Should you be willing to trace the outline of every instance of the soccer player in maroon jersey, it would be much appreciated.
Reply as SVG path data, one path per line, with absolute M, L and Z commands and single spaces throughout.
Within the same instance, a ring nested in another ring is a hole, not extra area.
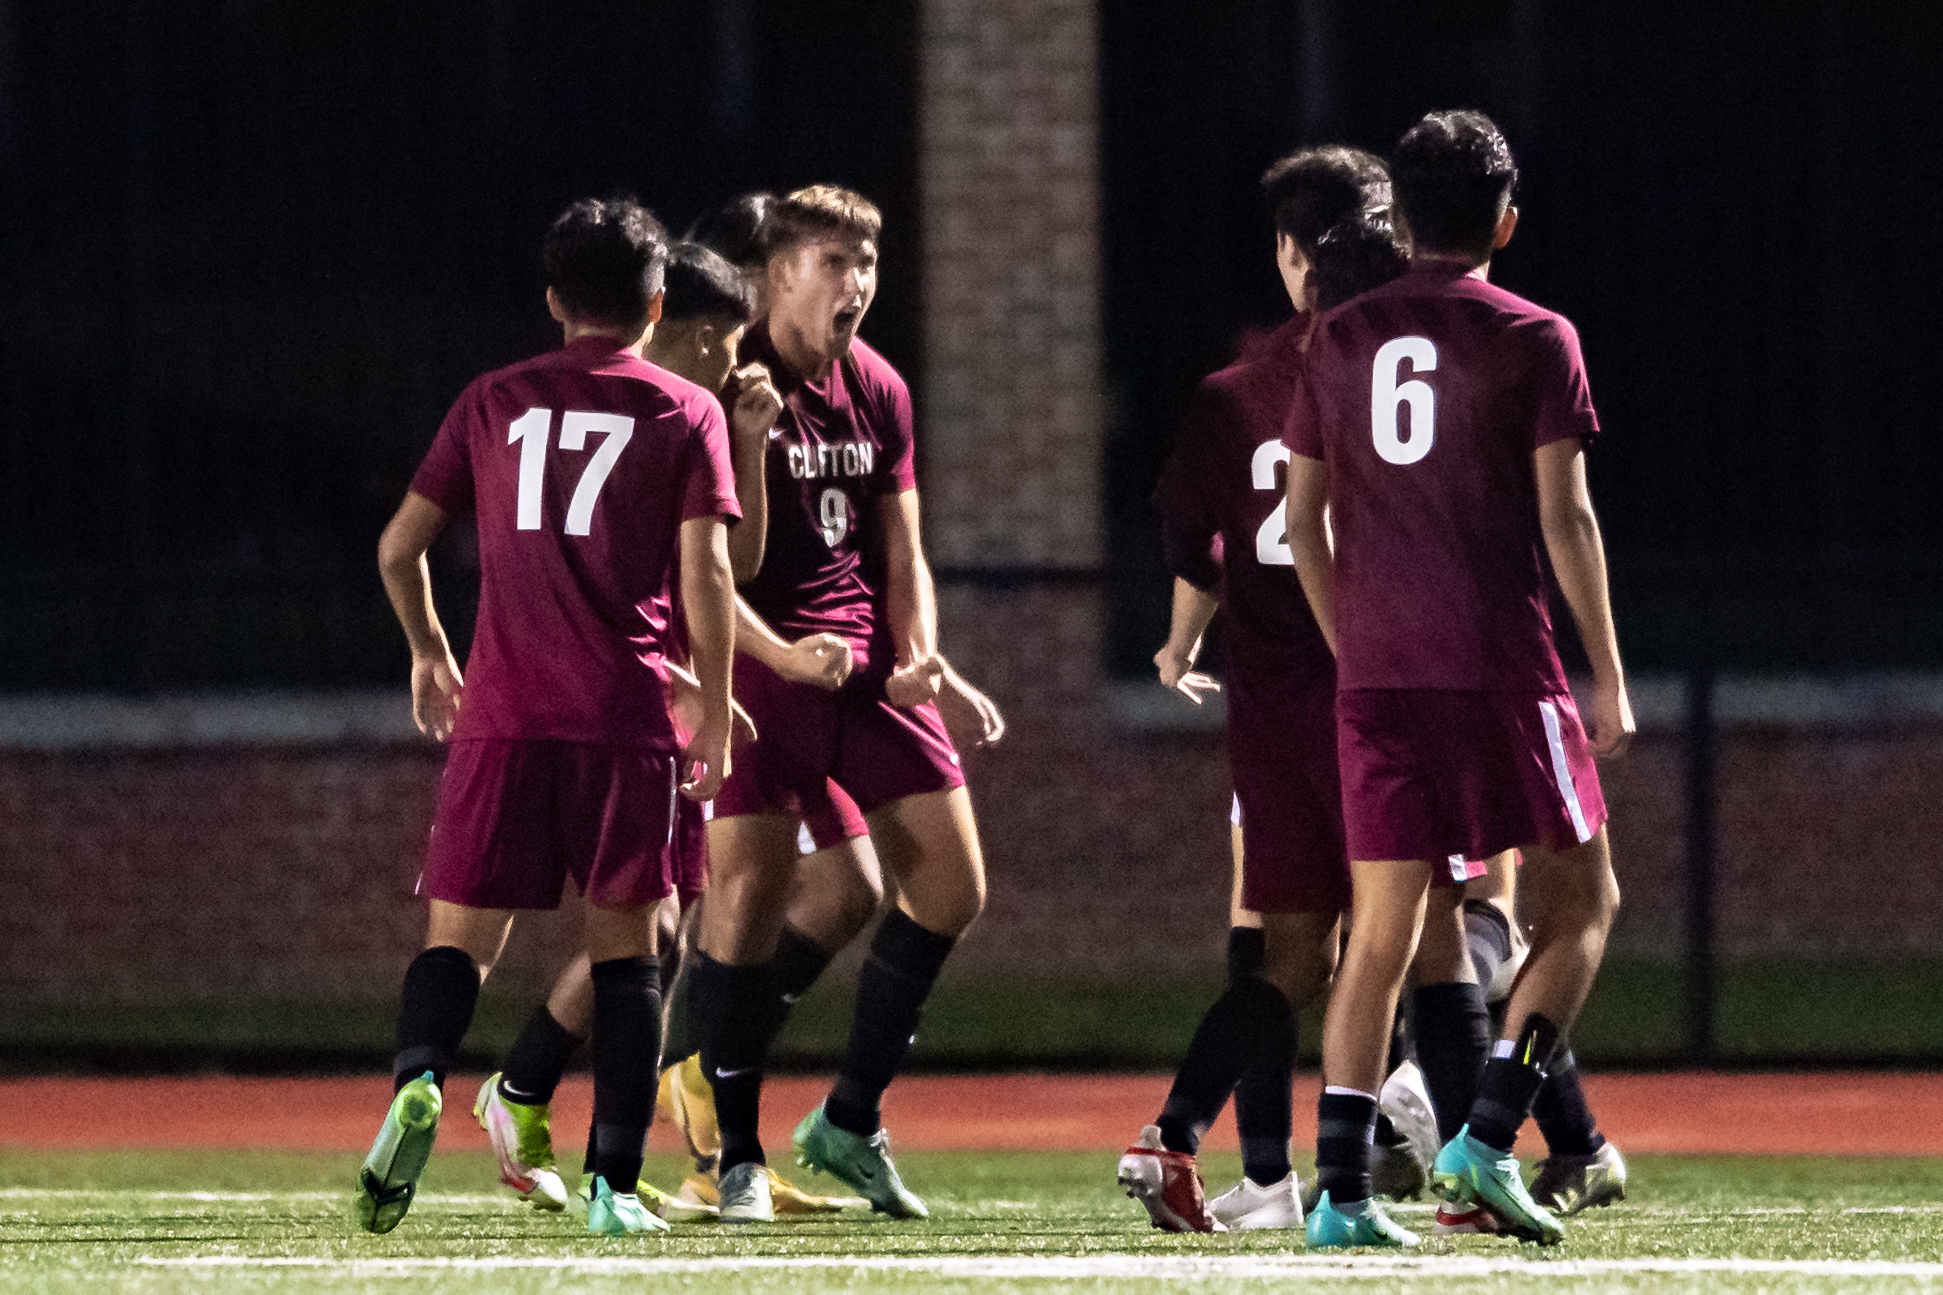
M 1322 323 L 1310 351 L 1306 398 L 1290 411 L 1289 538 L 1302 586 L 1338 661 L 1338 738 L 1354 894 L 1351 935 L 1325 1021 L 1318 1147 L 1322 1200 L 1307 1221 L 1311 1246 L 1415 1244 L 1371 1201 L 1367 1152 L 1389 1028 L 1438 860 L 1524 849 L 1526 885 L 1545 911 L 1464 1131 L 1438 1154 L 1433 1179 L 1447 1201 L 1485 1203 L 1520 1236 L 1551 1243 L 1563 1228 L 1525 1192 L 1511 1148 L 1551 1058 L 1589 991 L 1618 902 L 1593 754 L 1618 754 L 1634 729 L 1606 589 L 1603 551 L 1585 480 L 1584 452 L 1598 432 L 1576 333 L 1567 321 L 1487 282 L 1491 254 L 1513 236 L 1515 167 L 1501 134 L 1482 113 L 1431 113 L 1402 138 L 1392 165 L 1397 205 L 1414 243 L 1410 273 L 1343 306 Z M 1562 589 L 1593 668 L 1590 725 L 1583 728 L 1556 653 L 1548 612 L 1547 567 Z
M 1174 583 L 1170 636 L 1155 658 L 1162 685 L 1193 698 L 1210 681 L 1192 671 L 1202 638 L 1218 607 L 1225 612 L 1229 664 L 1228 749 L 1237 803 L 1232 842 L 1238 870 L 1237 919 L 1229 941 L 1230 983 L 1200 1023 L 1158 1118 L 1120 1160 L 1119 1181 L 1162 1229 L 1202 1231 L 1300 1226 L 1303 1212 L 1288 1152 L 1297 1013 L 1323 991 L 1335 967 L 1338 915 L 1349 903 L 1349 879 L 1334 742 L 1335 662 L 1304 600 L 1284 533 L 1282 425 L 1301 380 L 1303 349 L 1316 318 L 1312 264 L 1319 240 L 1333 228 L 1390 206 L 1390 180 L 1380 160 L 1356 149 L 1329 147 L 1302 151 L 1278 161 L 1262 178 L 1274 215 L 1276 262 L 1296 315 L 1202 383 L 1154 495 Z M 1244 1182 L 1205 1204 L 1194 1155 L 1232 1091 L 1243 1150 Z
M 361 1172 L 356 1210 L 367 1230 L 387 1232 L 404 1217 L 436 1134 L 443 1076 L 469 1025 L 482 978 L 499 955 L 517 909 L 554 909 L 570 876 L 586 898 L 585 944 L 594 985 L 593 1061 L 600 1150 L 588 1229 L 613 1236 L 665 1228 L 636 1198 L 660 1037 L 655 910 L 674 888 L 673 832 L 677 799 L 710 800 L 729 771 L 733 594 L 726 526 L 738 516 L 723 412 L 710 393 L 644 361 L 639 350 L 658 313 L 666 252 L 661 228 L 638 203 L 588 200 L 571 205 L 551 227 L 545 245 L 549 309 L 564 328 L 565 348 L 477 378 L 454 404 L 380 544 L 380 570 L 413 652 L 414 715 L 422 730 L 451 744 L 419 890 L 431 901 L 426 946 L 405 975 L 398 1029 L 397 1095 Z M 482 574 L 478 625 L 464 683 L 433 608 L 424 554 L 450 518 L 470 509 L 476 514 Z M 689 653 L 701 690 L 701 719 L 685 750 L 677 744 L 662 677 L 670 577 L 678 565 Z
M 772 204 L 764 223 L 771 311 L 745 340 L 746 356 L 767 366 L 786 402 L 767 461 L 769 543 L 760 572 L 741 591 L 754 612 L 783 636 L 833 632 L 850 643 L 855 671 L 835 693 L 791 683 L 747 654 L 737 657 L 735 689 L 761 734 L 719 796 L 708 836 L 715 885 L 782 897 L 794 862 L 801 803 L 833 778 L 867 814 L 879 859 L 897 886 L 898 900 L 878 929 L 862 976 L 846 1058 L 832 1093 L 796 1130 L 798 1161 L 836 1175 L 882 1211 L 904 1218 L 927 1213 L 896 1176 L 879 1122 L 880 1096 L 902 1064 L 924 1000 L 957 936 L 982 909 L 983 860 L 958 758 L 933 702 L 944 678 L 935 643 L 935 597 L 919 539 L 910 396 L 902 377 L 855 335 L 875 293 L 880 214 L 864 197 L 825 185 L 799 191 Z M 721 1210 L 728 1222 L 772 1217 L 757 1120 L 765 1036 L 751 1028 L 773 1001 L 769 967 L 780 903 L 741 905 L 705 905 L 697 996 L 707 1014 L 701 1032 L 703 1067 L 714 1089 L 721 1136 Z

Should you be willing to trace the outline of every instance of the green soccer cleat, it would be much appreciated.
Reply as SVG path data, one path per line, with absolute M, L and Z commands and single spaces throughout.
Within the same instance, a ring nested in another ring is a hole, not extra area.
M 501 1074 L 495 1072 L 481 1086 L 473 1108 L 473 1115 L 488 1135 L 496 1155 L 502 1183 L 517 1192 L 521 1198 L 539 1210 L 560 1211 L 566 1208 L 569 1194 L 557 1169 L 550 1136 L 549 1105 L 508 1101 L 500 1087 Z
M 887 1133 L 881 1128 L 868 1139 L 831 1125 L 821 1104 L 799 1123 L 792 1138 L 798 1164 L 837 1177 L 870 1203 L 873 1210 L 901 1219 L 929 1217 L 923 1201 L 904 1187 L 889 1154 Z
M 1390 1248 L 1395 1249 L 1419 1246 L 1420 1237 L 1392 1221 L 1373 1198 L 1342 1208 L 1335 1205 L 1328 1192 L 1323 1192 L 1307 1216 L 1304 1226 L 1308 1249 Z
M 587 1228 L 591 1235 L 618 1237 L 651 1233 L 667 1233 L 671 1225 L 650 1211 L 636 1193 L 615 1193 L 603 1177 L 595 1176 L 592 1181 L 592 1195 L 587 1212 Z
M 1558 1219 L 1532 1199 L 1522 1180 L 1517 1159 L 1508 1153 L 1502 1153 L 1471 1136 L 1466 1125 L 1439 1153 L 1434 1163 L 1433 1180 L 1436 1192 L 1452 1205 L 1479 1204 L 1487 1206 L 1513 1235 L 1545 1246 L 1562 1241 L 1565 1232 Z
M 430 1071 L 402 1086 L 395 1096 L 372 1147 L 362 1165 L 354 1205 L 358 1224 L 373 1234 L 389 1233 L 406 1215 L 436 1139 L 442 1104 L 441 1094 Z

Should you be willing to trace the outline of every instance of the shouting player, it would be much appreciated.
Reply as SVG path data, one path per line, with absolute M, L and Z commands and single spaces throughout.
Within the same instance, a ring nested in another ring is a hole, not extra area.
M 411 647 L 415 720 L 450 749 L 419 889 L 431 902 L 425 947 L 406 972 L 398 1025 L 397 1094 L 360 1173 L 356 1213 L 368 1231 L 387 1232 L 405 1216 L 436 1135 L 444 1074 L 470 1023 L 482 979 L 500 954 L 516 910 L 556 908 L 568 876 L 586 897 L 585 945 L 594 989 L 592 1045 L 599 1152 L 589 1231 L 616 1236 L 664 1228 L 635 1195 L 650 1114 L 660 1031 L 655 912 L 676 881 L 671 846 L 677 797 L 708 801 L 728 774 L 733 607 L 726 525 L 738 515 L 722 411 L 710 393 L 645 362 L 639 351 L 658 314 L 666 253 L 660 226 L 633 201 L 576 202 L 555 221 L 545 242 L 549 310 L 564 327 L 565 348 L 478 378 L 459 396 L 380 544 L 380 572 Z M 482 594 L 466 685 L 434 611 L 424 554 L 452 515 L 476 513 Z M 666 608 L 678 547 L 680 588 L 703 713 L 685 751 L 678 748 L 659 668 L 669 633 Z
M 1297 315 L 1200 386 L 1155 495 L 1174 589 L 1169 640 L 1154 657 L 1162 685 L 1194 699 L 1211 681 L 1192 671 L 1204 632 L 1218 607 L 1225 611 L 1229 663 L 1228 749 L 1235 794 L 1236 919 L 1229 940 L 1230 985 L 1202 1019 L 1158 1118 L 1119 1162 L 1119 1181 L 1162 1229 L 1203 1231 L 1300 1226 L 1304 1217 L 1289 1157 L 1291 1081 L 1296 1055 L 1296 1014 L 1324 990 L 1335 967 L 1338 916 L 1350 900 L 1334 739 L 1335 663 L 1302 595 L 1284 533 L 1282 424 L 1298 389 L 1316 298 L 1311 269 L 1320 239 L 1334 227 L 1388 209 L 1391 184 L 1379 159 L 1355 149 L 1330 147 L 1302 151 L 1277 162 L 1263 177 L 1274 219 L 1276 264 Z M 1233 1091 L 1245 1176 L 1235 1188 L 1205 1205 L 1195 1158 L 1200 1140 Z
M 880 214 L 866 199 L 840 188 L 815 186 L 773 203 L 764 224 L 771 309 L 746 340 L 747 354 L 767 366 L 786 403 L 767 462 L 770 525 L 762 570 L 742 591 L 754 611 L 784 636 L 832 632 L 850 643 L 855 669 L 842 688 L 829 692 L 788 681 L 746 653 L 736 660 L 736 692 L 761 732 L 718 800 L 708 839 L 717 893 L 732 886 L 769 903 L 705 905 L 697 998 L 707 1016 L 700 1031 L 703 1067 L 714 1088 L 720 1136 L 720 1200 L 726 1222 L 773 1217 L 757 1121 L 766 1032 L 749 1028 L 766 1017 L 774 997 L 769 964 L 794 862 L 801 806 L 833 778 L 866 813 L 877 853 L 899 895 L 876 932 L 860 982 L 846 1055 L 834 1090 L 795 1130 L 798 1162 L 834 1174 L 880 1210 L 898 1217 L 924 1216 L 923 1202 L 904 1188 L 888 1155 L 879 1115 L 880 1096 L 904 1061 L 925 998 L 956 939 L 983 907 L 984 875 L 975 826 L 957 757 L 934 703 L 944 676 L 935 645 L 935 597 L 919 539 L 909 392 L 899 374 L 855 335 L 875 293 Z
M 1617 754 L 1634 730 L 1608 600 L 1602 547 L 1586 484 L 1584 452 L 1598 431 L 1576 334 L 1567 321 L 1486 282 L 1492 253 L 1513 236 L 1515 167 L 1501 134 L 1482 113 L 1431 113 L 1403 136 L 1392 165 L 1398 208 L 1414 244 L 1409 274 L 1346 305 L 1322 324 L 1311 350 L 1307 398 L 1291 412 L 1289 538 L 1304 591 L 1338 658 L 1338 736 L 1354 894 L 1351 935 L 1325 1022 L 1317 1158 L 1323 1196 L 1307 1222 L 1312 1247 L 1415 1244 L 1370 1198 L 1369 1145 L 1390 1024 L 1438 861 L 1524 848 L 1524 885 L 1545 912 L 1464 1129 L 1438 1153 L 1433 1179 L 1447 1201 L 1485 1204 L 1520 1236 L 1550 1243 L 1563 1237 L 1559 1222 L 1528 1195 L 1511 1148 L 1549 1063 L 1590 988 L 1618 902 L 1593 754 Z M 1563 590 L 1591 662 L 1594 677 L 1589 736 L 1563 678 L 1547 609 L 1547 567 Z

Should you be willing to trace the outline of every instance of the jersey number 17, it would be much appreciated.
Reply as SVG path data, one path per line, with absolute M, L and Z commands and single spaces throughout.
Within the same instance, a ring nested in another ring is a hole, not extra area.
M 564 451 L 584 451 L 588 432 L 604 434 L 605 438 L 584 469 L 569 504 L 564 529 L 566 535 L 588 536 L 593 510 L 602 487 L 632 435 L 634 418 L 615 414 L 569 410 L 563 415 L 558 446 Z M 520 444 L 516 529 L 540 530 L 546 453 L 554 410 L 534 407 L 510 424 L 508 444 Z

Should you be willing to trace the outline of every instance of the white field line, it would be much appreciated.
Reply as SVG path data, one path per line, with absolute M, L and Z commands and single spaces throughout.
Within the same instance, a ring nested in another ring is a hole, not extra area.
M 851 1272 L 920 1273 L 947 1278 L 1070 1280 L 1214 1280 L 1288 1278 L 1393 1279 L 1400 1276 L 1451 1278 L 1515 1274 L 1528 1278 L 1573 1278 L 1643 1274 L 1746 1274 L 1858 1278 L 1943 1279 L 1943 1262 L 1673 1258 L 1558 1260 L 1480 1257 L 1334 1256 L 1153 1256 L 1107 1254 L 1063 1257 L 760 1257 L 695 1259 L 599 1257 L 404 1258 L 400 1259 L 256 1258 L 226 1255 L 137 1259 L 137 1264 L 164 1268 L 218 1270 L 277 1269 L 333 1269 L 355 1278 L 411 1278 L 439 1272 L 487 1272 L 538 1269 L 588 1276 L 656 1276 L 774 1272 Z
M 0 1189 L 0 1200 L 27 1200 L 36 1198 L 125 1200 L 130 1199 L 161 1202 L 236 1203 L 290 1202 L 303 1203 L 349 1200 L 350 1190 L 335 1192 L 232 1192 L 210 1191 L 151 1191 L 116 1189 L 34 1188 L 14 1187 Z M 461 1194 L 426 1194 L 416 1197 L 416 1203 L 482 1205 L 519 1203 L 511 1195 Z

